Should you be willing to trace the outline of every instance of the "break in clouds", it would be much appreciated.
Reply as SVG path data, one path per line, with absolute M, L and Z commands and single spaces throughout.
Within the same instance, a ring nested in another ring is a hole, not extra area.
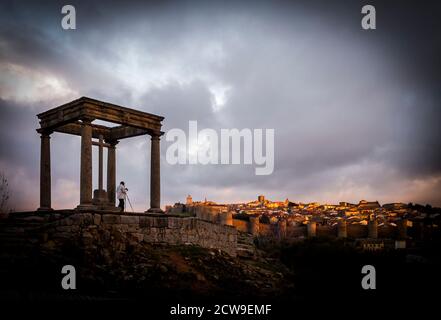
M 360 28 L 362 2 L 330 5 L 326 2 L 231 2 L 215 4 L 202 1 L 151 2 L 75 2 L 77 29 L 66 31 L 60 27 L 62 2 L 37 3 L 4 1 L 0 6 L 0 169 L 10 181 L 12 207 L 18 210 L 36 209 L 39 196 L 39 156 L 40 140 L 35 130 L 39 126 L 35 114 L 82 96 L 86 96 L 165 116 L 164 132 L 177 127 L 188 133 L 189 120 L 196 120 L 200 129 L 274 129 L 274 169 L 272 175 L 256 176 L 252 165 L 171 165 L 164 161 L 169 142 L 162 138 L 162 205 L 184 200 L 188 193 L 195 199 L 207 198 L 219 202 L 249 201 L 261 193 L 272 199 L 330 202 L 367 200 L 417 202 L 441 205 L 440 78 L 440 21 L 432 12 L 440 12 L 438 4 L 429 4 L 423 9 L 401 10 L 400 6 L 413 6 L 408 3 L 375 4 L 377 11 L 377 30 L 365 31 Z M 80 138 L 53 133 L 51 141 L 53 208 L 68 208 L 76 206 L 79 200 Z M 117 147 L 117 179 L 126 181 L 135 210 L 148 209 L 149 181 L 149 141 L 145 136 L 120 142 Z

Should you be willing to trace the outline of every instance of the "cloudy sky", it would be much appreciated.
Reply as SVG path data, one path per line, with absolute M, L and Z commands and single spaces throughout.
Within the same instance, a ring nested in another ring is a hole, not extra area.
M 441 24 L 439 4 L 397 1 L 353 1 L 349 4 L 327 1 L 231 1 L 217 3 L 208 1 L 144 2 L 74 1 L 68 2 L 2 1 L 0 10 L 0 170 L 9 180 L 11 192 L 10 206 L 18 211 L 38 208 L 40 139 L 35 130 L 39 125 L 35 114 L 83 96 L 87 96 L 164 116 L 164 131 L 179 127 L 187 132 L 189 120 L 197 120 L 199 128 L 275 129 L 275 167 L 272 176 L 256 176 L 251 165 L 170 165 L 165 162 L 165 151 L 171 143 L 162 139 L 162 205 L 183 201 L 189 193 L 197 200 L 205 198 L 220 202 L 249 201 L 264 193 L 269 199 L 328 202 L 370 200 L 430 203 L 441 206 Z M 79 201 L 80 137 L 53 134 L 51 139 L 52 155 L 52 196 L 54 208 L 73 208 Z M 149 208 L 149 138 L 139 137 L 120 142 L 117 149 L 117 179 L 126 181 L 136 211 Z M 361 30 L 361 7 L 367 3 L 376 5 L 377 30 Z M 76 7 L 77 29 L 66 31 L 61 28 L 61 8 L 66 3 Z

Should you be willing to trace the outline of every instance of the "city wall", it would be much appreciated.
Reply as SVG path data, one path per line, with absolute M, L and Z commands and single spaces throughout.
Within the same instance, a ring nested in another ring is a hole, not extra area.
M 267 224 L 261 223 L 257 217 L 250 216 L 245 220 L 233 218 L 231 212 L 221 212 L 214 207 L 199 207 L 195 212 L 196 218 L 202 220 L 214 223 L 234 226 L 238 231 L 250 233 L 255 236 L 268 237 L 276 239 L 291 239 L 311 237 L 333 237 L 357 239 L 360 238 L 375 238 L 386 239 L 407 238 L 407 229 L 403 229 L 399 227 L 394 227 L 387 225 L 378 226 L 376 222 L 371 222 L 367 225 L 357 224 L 348 224 L 345 220 L 333 226 L 325 225 L 311 221 L 306 224 L 288 224 L 283 220 L 276 223 Z

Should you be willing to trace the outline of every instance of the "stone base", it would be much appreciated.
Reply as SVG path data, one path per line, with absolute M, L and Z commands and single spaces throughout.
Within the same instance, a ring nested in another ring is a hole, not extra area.
M 146 211 L 144 212 L 147 213 L 164 213 L 164 211 L 160 208 L 151 208 Z
M 92 204 L 82 204 L 78 205 L 75 209 L 80 211 L 97 210 L 97 206 L 96 206 Z
M 52 211 L 55 209 L 48 207 L 40 207 L 36 210 L 39 211 Z
M 107 205 L 96 205 L 94 210 L 97 211 L 104 211 L 115 212 L 119 212 L 119 208 Z
M 95 205 L 108 205 L 108 199 L 107 192 L 104 190 L 95 189 L 93 193 L 93 198 L 92 203 Z
M 116 207 L 108 204 L 106 205 L 97 206 L 97 210 L 111 211 L 116 212 L 120 212 L 120 208 L 118 207 Z

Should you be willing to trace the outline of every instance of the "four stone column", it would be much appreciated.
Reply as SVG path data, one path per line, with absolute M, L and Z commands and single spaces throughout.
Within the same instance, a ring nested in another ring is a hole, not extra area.
M 79 209 L 85 208 L 92 207 L 92 128 L 90 119 L 82 119 L 81 140 L 81 154 L 80 177 L 80 202 Z
M 80 177 L 80 203 L 77 209 L 93 209 L 92 193 L 92 119 L 82 119 L 81 136 L 81 154 Z M 50 154 L 50 131 L 41 131 L 41 148 L 40 171 L 40 206 L 38 210 L 52 210 L 51 205 L 51 177 Z M 150 209 L 146 212 L 162 213 L 160 205 L 160 137 L 161 133 L 155 133 L 151 135 L 151 163 L 150 186 Z M 115 204 L 116 180 L 116 145 L 118 141 L 113 140 L 108 142 L 107 185 L 108 201 L 113 207 Z M 99 172 L 99 189 L 102 189 L 102 165 L 100 165 Z M 102 152 L 100 149 L 100 164 L 102 161 Z M 100 137 L 100 143 L 102 143 L 102 137 Z
M 52 210 L 51 205 L 51 173 L 50 150 L 50 132 L 42 132 L 41 135 L 40 173 L 40 207 L 37 209 L 40 211 Z
M 150 187 L 150 208 L 147 212 L 163 212 L 160 207 L 160 134 L 151 134 L 151 164 Z

